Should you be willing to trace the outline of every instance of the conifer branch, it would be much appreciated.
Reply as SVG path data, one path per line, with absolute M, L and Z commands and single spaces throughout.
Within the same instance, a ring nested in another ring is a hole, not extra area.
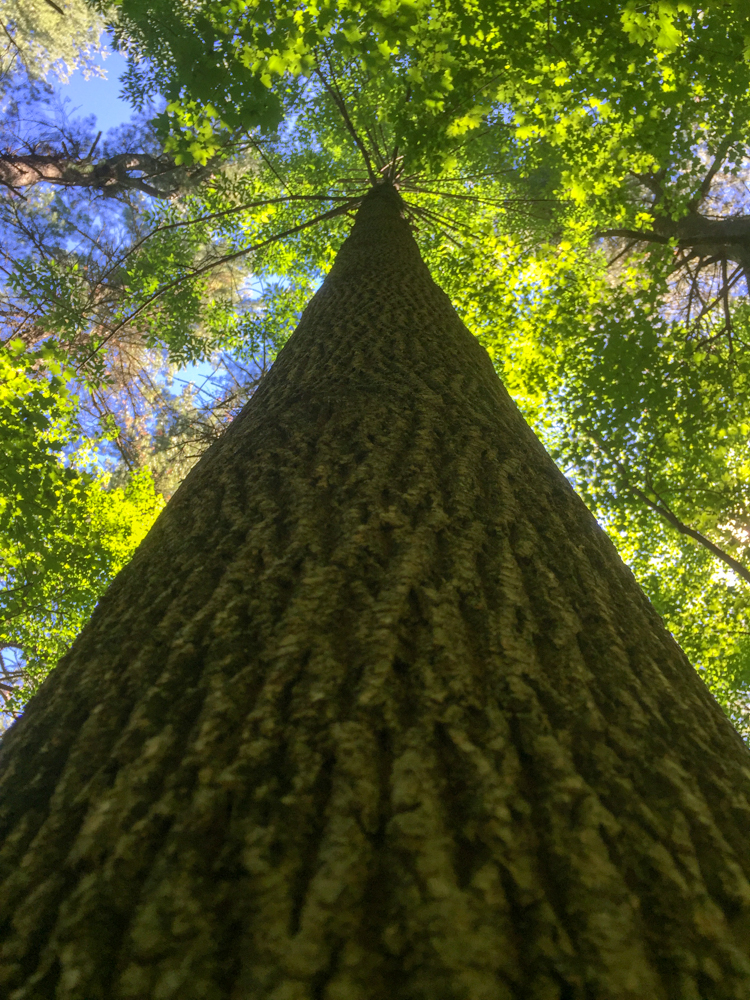
M 98 342 L 95 348 L 74 368 L 79 372 L 121 329 L 144 312 L 153 302 L 162 297 L 165 293 L 214 269 L 278 241 L 298 233 L 312 226 L 345 213 L 358 204 L 361 199 L 356 198 L 314 218 L 259 242 L 218 258 L 194 269 L 189 273 L 181 275 L 166 284 L 146 298 L 138 307 L 126 316 Z

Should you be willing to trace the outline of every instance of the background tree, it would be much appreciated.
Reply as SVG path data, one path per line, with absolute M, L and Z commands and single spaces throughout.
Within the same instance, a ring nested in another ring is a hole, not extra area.
M 5 84 L 18 72 L 36 79 L 44 79 L 53 73 L 65 81 L 73 70 L 80 67 L 86 72 L 97 73 L 95 57 L 101 52 L 101 39 L 103 23 L 91 7 L 81 0 L 26 0 L 4 0 L 0 12 L 2 39 L 0 43 L 0 80 Z
M 110 489 L 91 445 L 102 442 L 102 428 L 86 436 L 80 418 L 81 394 L 72 383 L 63 350 L 46 329 L 29 330 L 28 301 L 13 284 L 13 273 L 25 280 L 21 257 L 30 244 L 41 257 L 70 258 L 71 237 L 81 219 L 75 207 L 50 204 L 49 196 L 31 201 L 21 190 L 51 177 L 39 164 L 75 159 L 83 132 L 80 123 L 70 126 L 47 78 L 56 75 L 63 80 L 77 66 L 94 73 L 103 23 L 84 4 L 10 4 L 3 9 L 6 44 L 0 60 L 0 85 L 2 92 L 2 175 L 7 193 L 0 207 L 3 231 L 2 348 L 0 352 L 0 435 L 3 455 L 0 465 L 0 698 L 3 719 L 17 714 L 85 622 L 101 592 L 132 553 L 163 505 L 145 469 L 123 482 L 124 489 Z M 59 153 L 47 155 L 55 142 Z M 43 239 L 56 231 L 57 240 Z

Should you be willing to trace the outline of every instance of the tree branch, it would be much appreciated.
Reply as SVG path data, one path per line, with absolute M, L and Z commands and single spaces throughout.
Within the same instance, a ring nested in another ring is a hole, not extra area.
M 653 242 L 665 245 L 670 242 L 670 238 L 659 234 L 651 230 L 634 230 L 622 228 L 616 229 L 599 230 L 594 233 L 594 238 L 599 238 L 620 237 L 629 239 L 635 242 Z
M 356 130 L 350 118 L 344 101 L 342 97 L 329 83 L 325 78 L 319 68 L 315 67 L 314 73 L 320 80 L 339 111 L 346 127 L 352 137 L 357 148 L 360 152 L 365 163 L 370 183 L 374 186 L 377 184 L 378 180 L 372 165 L 369 155 Z
M 134 310 L 126 316 L 100 340 L 96 347 L 74 369 L 79 372 L 101 349 L 109 341 L 125 326 L 144 312 L 146 308 L 167 292 L 185 282 L 194 280 L 205 273 L 273 243 L 302 231 L 314 225 L 345 213 L 360 202 L 362 198 L 356 198 L 314 218 L 252 245 L 243 248 L 233 253 L 222 256 L 170 281 L 148 297 Z
M 695 199 L 690 202 L 688 207 L 692 213 L 696 213 L 698 208 L 707 196 L 714 178 L 723 163 L 732 141 L 730 137 L 726 137 L 720 144 L 713 161 L 699 188 L 699 192 Z
M 145 153 L 124 153 L 109 157 L 95 164 L 90 160 L 98 141 L 98 136 L 86 157 L 73 157 L 67 154 L 55 153 L 47 155 L 32 153 L 20 155 L 10 154 L 0 155 L 0 183 L 20 196 L 20 190 L 44 182 L 59 186 L 89 188 L 113 195 L 129 190 L 138 190 L 157 198 L 172 198 L 188 181 L 192 182 L 209 171 L 204 166 L 191 171 L 177 165 L 171 157 L 163 156 L 158 157 Z
M 128 248 L 127 252 L 115 261 L 99 278 L 99 283 L 105 281 L 107 277 L 120 268 L 134 253 L 155 236 L 161 233 L 210 221 L 224 217 L 253 208 L 299 201 L 352 201 L 347 196 L 329 195 L 290 195 L 281 197 L 262 199 L 193 218 L 158 226 Z
M 678 532 L 691 538 L 705 548 L 726 565 L 746 582 L 750 584 L 750 571 L 741 563 L 723 550 L 700 532 L 681 521 L 663 501 L 659 502 L 651 500 L 645 492 L 629 483 L 627 487 L 631 493 L 657 513 Z

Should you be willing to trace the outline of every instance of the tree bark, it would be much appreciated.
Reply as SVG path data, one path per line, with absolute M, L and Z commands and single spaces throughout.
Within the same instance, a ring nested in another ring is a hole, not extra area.
M 127 191 L 139 191 L 153 197 L 170 199 L 209 173 L 210 169 L 203 167 L 189 169 L 180 166 L 168 155 L 155 156 L 147 153 L 121 153 L 96 161 L 88 157 L 72 157 L 62 152 L 51 154 L 0 155 L 0 184 L 17 194 L 34 185 L 47 182 L 56 186 L 95 189 L 111 196 L 119 195 Z
M 745 275 L 750 275 L 750 216 L 740 216 L 721 218 L 710 218 L 694 210 L 676 220 L 661 217 L 655 220 L 654 228 L 637 230 L 624 228 L 603 229 L 596 234 L 600 237 L 619 237 L 643 243 L 654 243 L 665 245 L 673 241 L 676 248 L 691 251 L 685 259 L 724 260 L 740 265 Z
M 750 755 L 647 601 L 607 538 L 523 421 L 480 348 L 423 265 L 393 189 L 384 185 L 368 195 L 329 275 L 250 404 L 187 478 L 128 567 L 117 578 L 71 651 L 3 740 L 0 810 L 0 993 L 16 1000 L 617 1000 L 749 1000 L 750 990 Z

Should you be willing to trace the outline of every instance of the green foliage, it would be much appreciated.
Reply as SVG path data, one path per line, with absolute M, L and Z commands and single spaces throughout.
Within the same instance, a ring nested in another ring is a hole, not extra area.
M 345 0 L 303 4 L 259 0 L 226 4 L 212 1 L 189 7 L 170 0 L 144 5 L 142 0 L 123 0 L 116 9 L 128 45 L 153 60 L 170 98 L 167 115 L 174 139 L 186 156 L 207 157 L 219 150 L 223 131 L 239 127 L 275 131 L 288 113 L 290 94 L 301 94 L 325 60 L 356 65 L 363 76 L 385 79 L 390 98 L 379 109 L 379 120 L 388 122 L 398 148 L 408 150 L 414 167 L 450 159 L 454 139 L 481 127 L 496 106 L 512 108 L 514 118 L 506 123 L 517 143 L 544 138 L 565 164 L 570 195 L 615 212 L 624 210 L 620 188 L 632 169 L 641 174 L 652 165 L 679 172 L 667 211 L 679 210 L 692 196 L 689 164 L 696 164 L 696 145 L 704 143 L 710 150 L 729 136 L 738 143 L 747 137 L 748 66 L 743 57 L 747 32 L 746 18 L 719 4 L 692 10 L 685 4 L 655 3 L 645 10 L 633 4 L 518 2 L 457 3 L 404 0 L 376 4 Z
M 0 46 L 0 76 L 9 75 L 21 69 L 33 77 L 47 77 L 52 71 L 65 82 L 76 67 L 82 67 L 85 71 L 93 72 L 93 59 L 101 51 L 100 40 L 103 24 L 92 8 L 81 0 L 61 0 L 52 4 L 44 0 L 3 0 L 0 10 L 0 16 L 4 29 L 4 38 Z
M 612 519 L 604 519 L 605 526 L 657 610 L 734 724 L 738 731 L 746 740 L 750 740 L 750 596 L 747 585 L 722 572 L 708 552 L 678 535 L 654 514 L 636 527 L 615 513 Z
M 125 489 L 107 490 L 107 476 L 87 471 L 79 466 L 86 456 L 74 452 L 81 432 L 76 420 L 77 401 L 65 379 L 65 371 L 49 350 L 24 352 L 17 341 L 10 341 L 0 352 L 0 648 L 13 647 L 23 650 L 25 683 L 21 689 L 6 693 L 5 712 L 17 712 L 63 653 L 90 614 L 101 592 L 130 556 L 147 531 L 163 503 L 146 471 L 135 474 Z
M 750 737 L 750 587 L 704 547 L 679 532 L 643 500 L 645 496 L 746 565 L 749 548 L 750 454 L 748 411 L 750 364 L 746 349 L 722 347 L 721 341 L 691 339 L 681 323 L 664 319 L 657 307 L 666 293 L 650 269 L 633 265 L 617 285 L 610 282 L 603 256 L 560 244 L 556 249 L 527 251 L 510 241 L 485 280 L 462 290 L 458 268 L 450 291 L 469 326 L 484 340 L 510 390 L 551 453 L 607 530 L 666 623 L 742 733 Z M 746 306 L 737 306 L 735 333 L 745 347 Z

